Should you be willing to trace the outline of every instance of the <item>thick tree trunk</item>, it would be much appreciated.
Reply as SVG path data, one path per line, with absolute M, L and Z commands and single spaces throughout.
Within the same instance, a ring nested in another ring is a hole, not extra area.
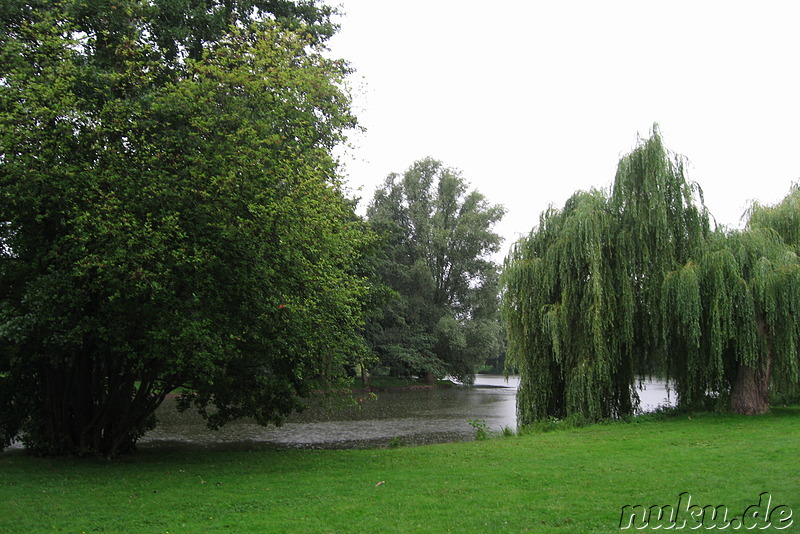
M 766 413 L 769 409 L 769 395 L 772 352 L 769 336 L 769 331 L 763 319 L 758 322 L 758 331 L 760 335 L 766 338 L 767 346 L 765 365 L 761 367 L 751 367 L 740 362 L 738 366 L 736 378 L 732 387 L 731 398 L 731 408 L 734 413 L 746 415 L 754 415 Z
M 150 417 L 166 396 L 165 392 L 152 392 L 152 381 L 147 377 L 139 377 L 141 381 L 137 393 L 133 394 L 136 376 L 114 377 L 121 381 L 112 387 L 105 383 L 104 370 L 99 360 L 92 362 L 87 360 L 82 367 L 58 366 L 42 366 L 39 371 L 41 379 L 40 406 L 34 425 L 26 435 L 29 448 L 33 453 L 47 455 L 71 454 L 80 455 L 100 455 L 112 457 L 132 451 L 138 438 L 152 427 Z
M 425 378 L 425 383 L 428 384 L 435 384 L 436 380 L 434 374 L 430 371 L 426 371 Z
M 751 415 L 763 414 L 767 412 L 769 408 L 768 404 L 769 394 L 769 370 L 762 371 L 740 363 L 738 367 L 737 376 L 733 385 L 731 397 L 731 410 L 738 414 Z

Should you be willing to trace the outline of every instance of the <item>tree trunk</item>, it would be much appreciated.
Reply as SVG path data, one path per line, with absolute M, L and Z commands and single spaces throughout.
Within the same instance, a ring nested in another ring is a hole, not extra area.
M 431 384 L 431 385 L 435 384 L 435 378 L 434 374 L 430 371 L 426 371 L 425 378 L 425 383 L 427 384 Z
M 362 363 L 360 366 L 362 382 L 363 387 L 368 388 L 371 386 L 371 378 L 366 366 Z
M 766 413 L 769 408 L 768 402 L 769 398 L 769 368 L 764 371 L 739 363 L 737 374 L 732 390 L 731 399 L 731 410 L 738 414 L 749 415 L 754 415 Z
M 151 416 L 171 388 L 153 393 L 151 386 L 152 381 L 148 376 L 138 377 L 141 383 L 137 394 L 132 394 L 137 377 L 132 375 L 116 376 L 122 382 L 111 387 L 105 382 L 103 362 L 96 360 L 79 361 L 77 366 L 61 365 L 43 365 L 39 370 L 41 388 L 39 392 L 40 407 L 37 413 L 33 414 L 34 424 L 25 436 L 28 447 L 34 454 L 55 455 L 61 454 L 114 456 L 132 451 L 138 438 L 153 426 Z
M 763 316 L 757 322 L 758 335 L 766 340 L 766 352 L 765 365 L 761 367 L 751 367 L 740 362 L 738 364 L 737 375 L 731 390 L 731 408 L 734 413 L 746 415 L 756 415 L 766 413 L 769 409 L 769 395 L 772 352 L 770 331 Z

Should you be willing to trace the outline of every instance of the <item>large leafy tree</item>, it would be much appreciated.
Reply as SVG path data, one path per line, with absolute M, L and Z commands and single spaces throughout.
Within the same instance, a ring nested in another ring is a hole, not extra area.
M 673 377 L 682 403 L 694 404 L 703 401 L 709 392 L 714 392 L 737 413 L 758 414 L 768 411 L 770 395 L 794 395 L 800 384 L 798 370 L 800 363 L 800 261 L 797 254 L 800 232 L 800 190 L 796 188 L 777 206 L 753 205 L 746 229 L 740 231 L 718 232 L 699 256 L 668 275 L 663 290 L 664 343 L 669 355 L 669 376 Z
M 685 179 L 683 159 L 665 150 L 657 127 L 652 135 L 621 160 L 612 190 L 575 193 L 561 210 L 550 209 L 542 215 L 540 224 L 528 237 L 518 242 L 507 260 L 503 279 L 504 299 L 503 311 L 508 328 L 510 363 L 519 367 L 521 379 L 518 408 L 522 425 L 549 417 L 577 416 L 593 420 L 633 413 L 636 407 L 636 376 L 657 372 L 673 382 L 681 405 L 700 405 L 711 399 L 726 402 L 738 413 L 765 412 L 770 388 L 790 393 L 797 386 L 799 267 L 796 253 L 797 219 L 797 191 L 776 207 L 754 206 L 747 230 L 740 232 L 712 231 L 699 187 Z
M 376 280 L 392 293 L 375 311 L 367 325 L 367 338 L 378 358 L 378 365 L 397 374 L 451 375 L 466 381 L 472 380 L 478 364 L 496 355 L 499 350 L 500 331 L 498 319 L 497 268 L 489 256 L 499 249 L 501 239 L 493 230 L 493 225 L 503 217 L 504 208 L 490 204 L 482 194 L 470 189 L 460 173 L 431 158 L 416 161 L 403 175 L 391 174 L 377 191 L 368 209 L 369 224 L 384 239 L 375 261 Z
M 0 429 L 5 443 L 19 435 L 35 451 L 115 454 L 131 450 L 137 438 L 154 424 L 153 412 L 171 390 L 184 385 L 183 406 L 195 405 L 212 427 L 248 415 L 263 424 L 281 421 L 322 380 L 332 377 L 359 348 L 358 330 L 363 283 L 351 273 L 366 236 L 341 191 L 331 150 L 355 123 L 342 84 L 347 65 L 325 58 L 318 49 L 329 27 L 326 10 L 307 2 L 91 2 L 67 0 L 57 3 L 7 2 L 0 13 L 0 221 L 4 221 L 0 254 L 0 373 Z
M 705 209 L 697 203 L 698 189 L 685 181 L 683 160 L 666 151 L 657 130 L 620 162 L 612 191 L 576 192 L 560 211 L 552 208 L 542 214 L 538 228 L 516 244 L 506 262 L 504 273 L 504 316 L 508 328 L 509 362 L 519 368 L 521 379 L 518 406 L 521 425 L 549 417 L 579 416 L 592 420 L 632 413 L 636 407 L 635 374 L 662 369 L 659 293 L 666 272 L 685 262 L 704 239 L 708 225 Z

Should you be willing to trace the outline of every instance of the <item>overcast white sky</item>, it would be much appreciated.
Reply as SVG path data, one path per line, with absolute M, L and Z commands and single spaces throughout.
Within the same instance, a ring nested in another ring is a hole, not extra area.
M 667 148 L 689 158 L 690 177 L 703 187 L 707 206 L 719 223 L 736 226 L 750 199 L 772 204 L 784 197 L 800 174 L 800 1 L 593 1 L 341 0 L 341 30 L 330 43 L 334 55 L 348 59 L 357 72 L 350 81 L 356 89 L 356 112 L 367 131 L 350 139 L 354 145 L 344 157 L 349 186 L 367 202 L 389 172 L 402 172 L 417 160 L 430 155 L 461 171 L 464 178 L 492 202 L 505 205 L 508 214 L 495 229 L 506 238 L 503 256 L 513 240 L 530 232 L 549 203 L 560 207 L 575 190 L 611 185 L 619 157 L 634 148 L 638 134 L 647 137 L 654 122 L 659 123 Z

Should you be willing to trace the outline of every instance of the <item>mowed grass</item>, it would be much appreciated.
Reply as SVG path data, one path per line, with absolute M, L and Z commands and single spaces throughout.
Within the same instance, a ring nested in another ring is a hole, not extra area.
M 137 533 L 264 532 L 541 532 L 598 533 L 617 532 L 623 505 L 675 505 L 681 492 L 689 492 L 695 505 L 725 505 L 734 515 L 757 503 L 761 492 L 769 492 L 775 504 L 784 504 L 795 510 L 794 525 L 782 532 L 800 531 L 800 407 L 787 407 L 760 417 L 725 415 L 684 415 L 653 422 L 601 424 L 582 428 L 472 442 L 393 449 L 355 450 L 283 450 L 244 452 L 175 452 L 148 450 L 119 460 L 40 459 L 13 450 L 0 454 L 0 532 L 133 532 Z

